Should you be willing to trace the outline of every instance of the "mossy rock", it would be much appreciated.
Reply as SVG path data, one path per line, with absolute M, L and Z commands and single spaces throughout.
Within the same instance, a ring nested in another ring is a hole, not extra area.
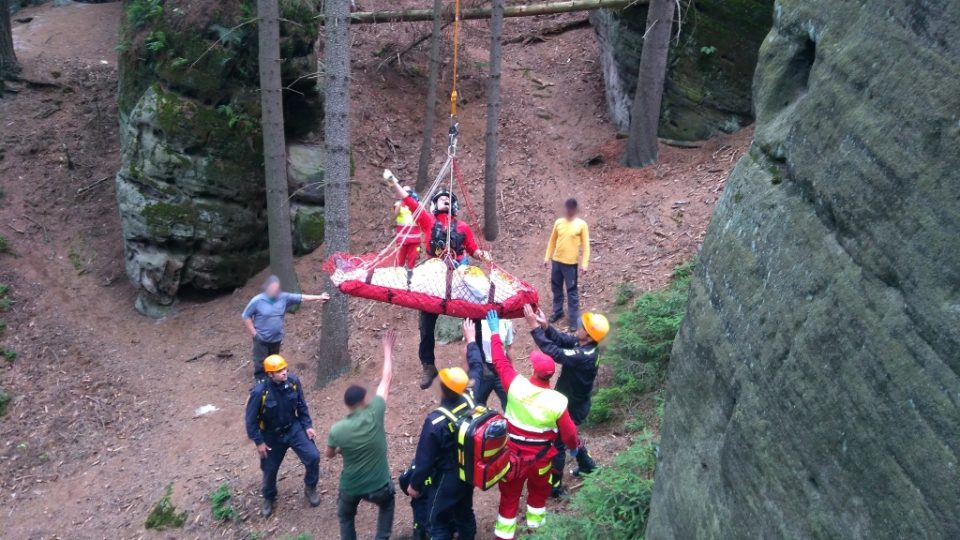
M 435 334 L 437 343 L 446 344 L 462 341 L 464 337 L 462 328 L 463 320 L 445 315 L 440 315 L 437 322 Z
M 323 243 L 325 231 L 325 216 L 323 207 L 296 204 L 292 206 L 293 220 L 293 246 L 295 254 L 302 255 L 312 252 Z
M 702 0 L 692 4 L 691 10 L 684 10 L 684 19 L 678 45 L 671 49 L 661 113 L 659 136 L 677 140 L 695 140 L 707 138 L 722 132 L 732 132 L 752 121 L 752 83 L 759 47 L 772 23 L 773 0 Z M 635 92 L 647 11 L 646 5 L 637 5 L 621 11 L 600 10 L 590 15 L 601 44 L 601 62 L 605 79 L 608 108 L 612 118 L 620 130 L 629 128 L 630 110 Z

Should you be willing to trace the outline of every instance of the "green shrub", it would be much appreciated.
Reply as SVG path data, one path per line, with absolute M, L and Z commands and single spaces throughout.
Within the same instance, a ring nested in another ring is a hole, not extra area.
M 7 408 L 11 399 L 11 397 L 4 391 L 0 388 L 0 417 L 4 416 L 7 412 Z
M 145 525 L 146 529 L 153 529 L 162 530 L 168 528 L 179 528 L 183 526 L 187 518 L 187 512 L 176 513 L 176 509 L 171 500 L 172 490 L 172 484 L 168 484 L 165 489 L 165 494 L 156 504 L 151 511 L 146 520 Z
M 9 363 L 13 363 L 17 358 L 17 353 L 14 349 L 4 347 L 4 348 L 0 349 L 0 356 Z
M 150 52 L 158 53 L 167 48 L 168 42 L 166 34 L 162 31 L 154 31 L 148 35 L 145 41 L 145 46 Z
M 146 25 L 150 21 L 162 15 L 163 13 L 163 0 L 132 0 L 128 5 L 126 11 L 128 22 L 136 28 L 140 28 Z
M 2 336 L 6 329 L 7 325 L 5 321 L 1 319 L 0 320 L 0 336 Z
M 224 482 L 215 490 L 211 493 L 210 497 L 213 519 L 220 521 L 235 521 L 238 515 L 232 504 L 232 491 L 228 483 Z
M 0 253 L 8 253 L 10 249 L 9 244 L 5 236 L 0 235 Z
M 7 298 L 0 298 L 0 312 L 5 312 L 9 311 L 12 307 L 13 303 L 11 299 Z
M 636 290 L 633 284 L 626 282 L 617 283 L 615 294 L 614 304 L 617 306 L 623 306 L 636 297 Z
M 543 527 L 532 536 L 532 540 L 643 540 L 653 487 L 653 473 L 656 463 L 656 454 L 651 435 L 647 433 L 616 457 L 611 465 L 600 469 L 584 479 L 582 487 L 571 499 L 571 513 L 551 516 Z
M 609 421 L 621 411 L 635 410 L 641 396 L 661 386 L 672 346 L 686 310 L 688 290 L 693 264 L 688 262 L 675 268 L 671 283 L 663 289 L 644 293 L 635 300 L 631 306 L 616 318 L 610 344 L 602 359 L 614 368 L 614 377 L 610 385 L 600 389 L 594 397 L 590 418 L 591 423 L 597 424 Z
M 314 537 L 310 534 L 305 532 L 292 536 L 284 536 L 278 540 L 314 540 Z
M 9 292 L 9 286 L 5 284 L 0 284 L 0 297 L 5 297 Z

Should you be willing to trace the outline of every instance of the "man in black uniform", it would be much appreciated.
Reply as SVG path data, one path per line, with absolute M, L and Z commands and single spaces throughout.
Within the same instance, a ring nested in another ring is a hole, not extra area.
M 316 507 L 321 502 L 318 490 L 320 453 L 314 441 L 316 435 L 304 396 L 302 384 L 295 375 L 288 373 L 286 361 L 280 355 L 270 355 L 264 361 L 264 368 L 268 379 L 254 386 L 246 405 L 245 424 L 248 437 L 254 442 L 259 456 L 262 473 L 262 495 L 264 500 L 261 509 L 261 515 L 265 518 L 272 514 L 277 493 L 276 481 L 279 469 L 288 449 L 293 449 L 305 467 L 305 495 L 310 505 Z
M 426 498 L 426 512 L 421 511 L 426 520 L 426 534 L 432 540 L 451 540 L 456 532 L 458 540 L 474 540 L 476 533 L 476 521 L 473 509 L 473 485 L 460 480 L 457 470 L 457 439 L 451 417 L 458 417 L 472 411 L 476 407 L 469 385 L 482 377 L 483 366 L 482 352 L 474 337 L 465 335 L 467 340 L 466 355 L 470 374 L 458 367 L 439 370 L 441 405 L 427 416 L 421 431 L 408 486 L 405 491 L 414 499 Z M 419 501 L 414 501 L 415 520 L 417 515 Z
M 598 369 L 600 358 L 599 343 L 609 331 L 609 323 L 604 315 L 588 312 L 582 314 L 575 334 L 563 334 L 551 326 L 541 310 L 534 312 L 532 306 L 524 306 L 524 316 L 531 329 L 531 334 L 538 348 L 563 367 L 554 388 L 568 398 L 568 411 L 574 423 L 579 426 L 587 419 L 591 406 L 591 396 Z M 553 496 L 557 497 L 563 493 L 562 484 L 566 455 L 564 444 L 558 439 L 556 444 L 559 451 L 553 462 L 552 471 Z M 590 474 L 597 466 L 582 442 L 576 457 L 578 467 L 573 475 Z

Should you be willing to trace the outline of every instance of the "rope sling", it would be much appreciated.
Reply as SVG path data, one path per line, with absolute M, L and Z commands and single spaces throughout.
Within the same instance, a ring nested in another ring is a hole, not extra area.
M 463 318 L 482 318 L 492 309 L 505 318 L 517 318 L 522 316 L 523 305 L 539 303 L 537 291 L 529 284 L 511 275 L 493 262 L 486 262 L 487 271 L 479 267 L 460 263 L 450 249 L 455 220 L 452 199 L 447 210 L 444 251 L 420 262 L 411 271 L 397 264 L 397 255 L 402 243 L 397 240 L 419 232 L 418 218 L 429 211 L 421 202 L 412 214 L 412 223 L 397 227 L 397 233 L 387 246 L 377 253 L 361 255 L 334 252 L 322 266 L 339 290 L 345 294 L 423 311 Z M 450 127 L 448 133 L 447 158 L 421 201 L 431 201 L 442 188 L 453 195 L 455 186 L 462 197 L 474 231 L 479 231 L 477 217 L 464 182 L 457 158 L 459 127 L 457 121 L 459 47 L 461 19 L 460 0 L 454 0 L 452 79 L 450 98 Z M 482 236 L 476 235 L 479 250 L 487 251 Z M 396 181 L 392 173 L 385 169 L 383 178 Z

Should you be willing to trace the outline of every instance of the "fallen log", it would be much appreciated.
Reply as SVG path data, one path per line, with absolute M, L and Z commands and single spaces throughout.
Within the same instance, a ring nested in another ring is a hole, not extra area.
M 509 5 L 504 8 L 504 17 L 520 17 L 555 14 L 603 9 L 621 9 L 631 5 L 646 4 L 648 0 L 569 0 L 557 2 L 519 5 Z M 433 19 L 435 12 L 431 9 L 412 9 L 408 10 L 366 12 L 355 12 L 350 14 L 350 24 L 365 24 L 428 21 Z M 492 8 L 488 7 L 477 8 L 466 8 L 461 11 L 461 20 L 482 19 L 491 18 Z M 316 17 L 322 25 L 325 19 L 320 15 Z

